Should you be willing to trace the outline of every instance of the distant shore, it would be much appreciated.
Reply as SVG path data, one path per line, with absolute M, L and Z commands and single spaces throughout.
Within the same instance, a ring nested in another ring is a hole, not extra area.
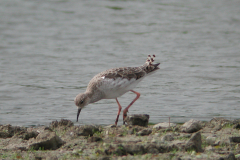
M 63 119 L 59 121 L 53 121 L 49 126 L 31 127 L 23 127 L 7 125 L 0 125 L 0 159 L 33 159 L 40 160 L 45 159 L 49 160 L 89 159 L 103 160 L 112 159 L 132 159 L 136 160 L 143 159 L 164 159 L 168 160 L 171 159 L 175 160 L 186 159 L 230 159 L 228 160 L 240 159 L 240 119 L 231 121 L 223 118 L 214 118 L 208 122 L 204 122 L 193 119 L 183 124 L 177 124 L 166 122 L 153 125 L 146 123 L 138 125 L 111 125 L 107 126 L 91 125 L 74 126 L 72 121 Z

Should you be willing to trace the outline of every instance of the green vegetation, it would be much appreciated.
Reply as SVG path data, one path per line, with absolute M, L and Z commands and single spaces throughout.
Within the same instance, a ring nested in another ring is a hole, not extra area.
M 41 151 L 44 151 L 44 147 L 39 147 L 40 152 Z
M 230 123 L 227 123 L 223 125 L 223 128 L 232 128 L 234 124 Z
M 22 159 L 23 158 L 20 153 L 15 153 L 13 154 L 12 154 L 11 158 L 14 159 Z
M 102 132 L 98 131 L 94 133 L 93 136 L 102 136 Z
M 149 126 L 157 124 L 155 123 L 149 122 L 148 124 Z
M 196 153 L 196 152 L 194 148 L 189 148 L 191 149 L 187 149 L 187 153 L 193 155 L 197 154 Z
M 106 8 L 117 10 L 122 10 L 123 8 L 122 7 L 112 6 L 106 6 Z
M 229 123 L 213 124 L 212 123 L 206 124 L 200 132 L 202 138 L 198 137 L 197 142 L 193 141 L 190 143 L 196 143 L 197 147 L 201 144 L 202 149 L 204 149 L 204 153 L 197 153 L 194 145 L 189 145 L 188 141 L 194 133 L 185 133 L 181 131 L 179 123 L 176 127 L 169 127 L 166 129 L 153 129 L 154 123 L 150 123 L 147 127 L 127 125 L 117 126 L 108 126 L 104 127 L 88 126 L 61 127 L 57 127 L 53 129 L 57 135 L 61 135 L 60 139 L 65 142 L 59 149 L 54 150 L 48 149 L 48 147 L 41 144 L 37 145 L 33 144 L 39 141 L 40 136 L 34 139 L 28 140 L 23 139 L 22 132 L 16 132 L 13 138 L 4 138 L 0 139 L 0 159 L 22 159 L 26 160 L 42 158 L 56 158 L 64 160 L 79 159 L 103 159 L 108 156 L 111 159 L 115 159 L 119 158 L 123 160 L 132 159 L 177 159 L 180 157 L 194 159 L 194 158 L 203 159 L 203 158 L 210 159 L 223 158 L 227 157 L 229 152 L 231 152 L 237 156 L 240 156 L 240 145 L 237 143 L 229 142 L 229 138 L 234 137 L 238 137 L 240 133 L 238 129 L 233 128 L 233 124 Z M 153 132 L 148 135 L 139 135 L 140 132 L 148 134 L 148 130 Z M 43 135 L 42 143 L 46 140 Z M 40 129 L 32 129 L 29 131 L 35 131 Z M 206 142 L 212 143 L 214 142 L 214 144 L 210 145 Z M 33 147 L 27 148 L 31 146 L 39 146 L 35 148 Z M 52 132 L 52 130 L 48 130 L 45 132 Z M 220 144 L 217 146 L 213 146 L 217 144 Z
M 0 157 L 1 158 L 3 159 L 8 157 L 9 156 L 5 153 L 2 154 L 1 152 Z
M 180 137 L 175 137 L 175 139 L 183 141 L 191 139 L 189 138 L 191 137 L 182 136 L 178 136 Z

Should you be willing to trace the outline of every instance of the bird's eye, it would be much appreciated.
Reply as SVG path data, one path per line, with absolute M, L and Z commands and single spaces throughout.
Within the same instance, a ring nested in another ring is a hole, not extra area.
M 82 100 L 81 99 L 80 104 L 83 104 L 84 101 Z

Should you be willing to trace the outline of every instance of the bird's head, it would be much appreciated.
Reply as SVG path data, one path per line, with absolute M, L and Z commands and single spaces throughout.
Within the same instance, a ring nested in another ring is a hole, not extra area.
M 77 95 L 74 101 L 76 106 L 77 106 L 78 110 L 77 115 L 77 121 L 78 123 L 78 118 L 80 114 L 82 108 L 83 108 L 89 104 L 90 100 L 90 99 L 86 93 L 81 93 Z

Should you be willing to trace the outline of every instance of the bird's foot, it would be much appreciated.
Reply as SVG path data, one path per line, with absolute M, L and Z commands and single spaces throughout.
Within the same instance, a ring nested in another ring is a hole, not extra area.
M 125 124 L 125 120 L 127 116 L 127 113 L 123 113 L 123 124 Z

